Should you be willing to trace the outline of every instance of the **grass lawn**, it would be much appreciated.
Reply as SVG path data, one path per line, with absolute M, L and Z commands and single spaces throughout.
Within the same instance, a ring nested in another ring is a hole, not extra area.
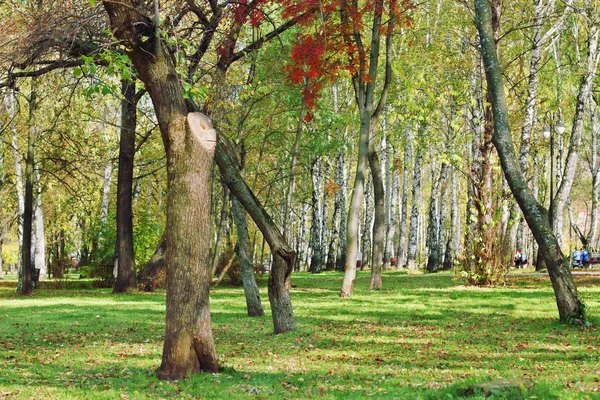
M 293 276 L 292 300 L 298 325 L 297 332 L 274 336 L 264 278 L 261 290 L 266 317 L 250 319 L 246 314 L 242 288 L 222 286 L 211 293 L 212 321 L 222 372 L 216 375 L 200 374 L 183 381 L 163 382 L 156 379 L 154 371 L 160 365 L 164 327 L 165 292 L 112 295 L 108 289 L 40 289 L 28 298 L 17 297 L 14 287 L 0 287 L 0 399 L 55 399 L 264 398 L 349 398 L 446 399 L 459 398 L 471 384 L 498 379 L 522 378 L 533 382 L 535 386 L 494 394 L 491 398 L 574 399 L 600 399 L 600 334 L 596 326 L 585 330 L 559 325 L 554 297 L 547 277 L 514 277 L 506 286 L 495 288 L 465 287 L 451 275 L 408 275 L 398 272 L 384 273 L 384 290 L 374 292 L 368 291 L 369 273 L 359 272 L 353 298 L 339 299 L 342 275 L 338 273 L 308 274 L 300 273 Z M 586 303 L 594 325 L 600 325 L 600 277 L 576 277 L 580 293 Z

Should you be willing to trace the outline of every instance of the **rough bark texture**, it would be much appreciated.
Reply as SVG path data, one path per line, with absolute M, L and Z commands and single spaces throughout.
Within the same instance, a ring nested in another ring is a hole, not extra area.
M 217 144 L 216 161 L 222 176 L 228 187 L 243 206 L 259 228 L 270 247 L 273 259 L 268 285 L 269 298 L 271 306 L 275 334 L 284 333 L 296 329 L 296 325 L 289 293 L 290 277 L 293 270 L 296 255 L 259 201 L 240 175 L 231 147 L 226 141 L 224 137 L 220 136 Z
M 109 16 L 114 35 L 127 47 L 128 54 L 152 100 L 167 155 L 168 190 L 166 231 L 165 236 L 167 258 L 166 263 L 167 284 L 166 325 L 162 362 L 158 374 L 160 379 L 181 379 L 192 373 L 203 371 L 218 372 L 217 356 L 210 321 L 209 300 L 210 268 L 209 261 L 210 239 L 210 182 L 216 134 L 204 116 L 190 114 L 184 99 L 180 82 L 169 55 L 164 53 L 165 46 L 156 39 L 153 20 L 146 16 L 147 10 L 143 2 L 134 0 L 120 2 L 104 1 L 104 6 Z
M 137 120 L 137 104 L 135 92 L 135 84 L 127 81 L 121 81 L 121 91 L 123 98 L 121 102 L 121 119 L 118 176 L 117 191 L 116 220 L 116 245 L 117 273 L 114 283 L 113 293 L 122 293 L 136 287 L 136 276 L 133 231 L 132 192 L 133 175 L 134 169 L 135 139 Z
M 493 138 L 494 143 L 499 155 L 503 171 L 513 193 L 541 249 L 546 262 L 554 290 L 561 322 L 581 322 L 585 317 L 583 308 L 567 262 L 564 258 L 549 223 L 547 211 L 536 201 L 528 187 L 518 162 L 513 145 L 510 130 L 508 111 L 496 49 L 488 0 L 475 0 L 476 18 L 476 23 L 480 38 L 481 52 L 485 67 L 488 90 L 493 108 L 494 124 L 495 132 Z

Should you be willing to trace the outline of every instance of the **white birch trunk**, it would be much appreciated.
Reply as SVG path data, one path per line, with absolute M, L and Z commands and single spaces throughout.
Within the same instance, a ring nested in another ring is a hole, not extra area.
M 5 104 L 10 120 L 10 124 L 12 136 L 12 145 L 14 154 L 15 166 L 15 185 L 17 193 L 18 217 L 17 221 L 18 225 L 18 263 L 17 268 L 20 272 L 22 265 L 22 255 L 23 233 L 23 217 L 25 205 L 25 201 L 23 183 L 22 158 L 19 151 L 17 129 L 14 121 L 16 114 L 15 110 L 16 108 L 14 91 L 10 91 L 4 98 Z
M 35 268 L 40 270 L 39 275 L 39 281 L 47 280 L 46 251 L 44 216 L 42 206 L 42 195 L 40 179 L 38 171 L 37 178 L 37 197 L 35 202 L 34 217 L 35 228 L 34 231 L 34 241 L 35 245 L 34 250 L 34 262 Z
M 419 220 L 419 207 L 422 201 L 421 184 L 421 175 L 422 153 L 418 150 L 414 166 L 413 174 L 412 197 L 412 207 L 410 221 L 410 226 L 408 239 L 407 260 L 407 266 L 409 270 L 416 270 L 417 268 L 416 259 L 418 250 Z
M 372 241 L 372 232 L 374 212 L 373 189 L 371 174 L 369 174 L 366 181 L 364 193 L 363 216 L 363 221 L 362 225 L 363 229 L 361 237 L 361 249 L 363 255 L 362 264 L 364 268 L 369 268 L 371 265 Z
M 105 225 L 107 221 L 109 206 L 109 202 L 110 190 L 112 175 L 113 166 L 112 161 L 108 161 L 105 167 L 103 177 L 103 187 L 101 208 L 100 212 L 101 220 L 102 224 Z
M 598 160 L 598 147 L 600 143 L 600 127 L 598 113 L 599 105 L 592 103 L 590 108 L 592 143 L 592 158 L 592 194 L 591 217 L 591 224 L 589 237 L 591 245 L 594 249 L 598 249 L 598 217 L 600 185 L 600 160 Z
M 321 218 L 322 214 L 321 210 L 322 188 L 322 162 L 321 158 L 317 158 L 311 165 L 311 172 L 313 188 L 312 189 L 312 205 L 311 218 L 310 241 L 311 252 L 310 271 L 313 273 L 317 273 L 321 272 L 322 264 L 322 245 L 321 240 L 322 222 Z
M 589 27 L 588 40 L 588 51 L 577 97 L 570 138 L 569 147 L 560 184 L 556 193 L 553 208 L 553 216 L 555 223 L 555 229 L 562 231 L 562 213 L 570 194 L 577 168 L 579 157 L 579 149 L 581 146 L 585 115 L 585 110 L 591 98 L 591 92 L 592 86 L 597 69 L 600 56 L 600 52 L 598 48 L 599 28 L 597 23 L 591 23 Z M 592 15 L 587 15 L 588 19 L 596 20 L 598 16 Z
M 402 166 L 402 173 L 403 177 L 402 184 L 402 194 L 400 208 L 401 212 L 400 215 L 399 236 L 398 249 L 396 253 L 398 255 L 397 264 L 398 268 L 402 268 L 406 266 L 407 262 L 407 228 L 408 206 L 409 180 L 410 163 L 413 159 L 412 150 L 412 135 L 410 127 L 407 125 L 405 132 L 405 141 L 404 154 Z

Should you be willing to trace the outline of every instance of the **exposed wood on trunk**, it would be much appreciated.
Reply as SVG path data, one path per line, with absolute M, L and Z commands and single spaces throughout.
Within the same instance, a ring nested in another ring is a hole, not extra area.
M 158 374 L 160 379 L 179 379 L 200 371 L 218 372 L 217 356 L 210 321 L 209 301 L 210 267 L 209 263 L 210 237 L 210 177 L 214 151 L 215 133 L 206 117 L 199 115 L 188 117 L 189 111 L 184 99 L 180 81 L 170 58 L 163 50 L 167 46 L 160 46 L 154 32 L 152 20 L 146 16 L 147 8 L 138 1 L 131 0 L 121 2 L 103 1 L 104 6 L 109 16 L 114 35 L 128 48 L 128 54 L 152 100 L 167 156 L 168 191 L 167 206 L 167 220 L 165 237 L 167 258 L 166 263 L 167 286 L 166 325 L 162 362 Z

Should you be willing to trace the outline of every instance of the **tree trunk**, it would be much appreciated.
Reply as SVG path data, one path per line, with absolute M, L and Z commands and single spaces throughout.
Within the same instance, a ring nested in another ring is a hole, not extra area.
M 167 154 L 168 194 L 167 205 L 167 219 L 165 236 L 167 257 L 166 264 L 167 272 L 166 325 L 162 362 L 158 374 L 160 379 L 181 379 L 192 373 L 203 371 L 218 372 L 217 356 L 210 322 L 209 299 L 210 269 L 210 182 L 216 135 L 208 119 L 200 113 L 188 113 L 180 82 L 169 55 L 162 50 L 167 48 L 155 35 L 144 30 L 154 26 L 152 20 L 145 16 L 147 11 L 142 4 L 136 1 L 119 2 L 103 1 L 104 6 L 109 16 L 114 35 L 124 44 L 130 58 L 151 97 Z M 147 27 L 138 31 L 140 26 Z
M 347 155 L 346 141 L 348 128 L 346 126 L 342 138 L 342 144 L 338 149 L 336 157 L 335 183 L 338 185 L 339 189 L 335 194 L 334 200 L 336 209 L 340 212 L 338 233 L 339 231 L 339 237 L 336 261 L 336 269 L 342 271 L 346 263 L 347 251 L 347 212 L 346 208 L 348 187 L 346 170 L 348 154 Z
M 361 269 L 367 268 L 371 268 L 372 242 L 373 212 L 374 208 L 373 197 L 373 188 L 371 175 L 368 175 L 365 188 L 363 214 L 362 235 L 361 237 L 360 246 L 362 257 Z
M 592 87 L 598 66 L 600 55 L 598 44 L 600 27 L 598 25 L 597 16 L 600 10 L 594 10 L 591 5 L 588 13 L 587 18 L 597 23 L 590 23 L 588 37 L 588 52 L 585 64 L 585 68 L 582 76 L 576 102 L 575 114 L 573 120 L 568 151 L 561 180 L 554 198 L 552 213 L 552 219 L 556 222 L 554 227 L 561 231 L 562 226 L 561 222 L 562 212 L 569 198 L 576 173 L 583 133 L 585 114 L 585 110 L 591 97 Z
M 428 249 L 428 257 L 426 266 L 426 270 L 431 273 L 433 272 L 437 272 L 440 266 L 440 256 L 442 244 L 438 242 L 439 236 L 439 213 L 438 209 L 439 193 L 439 184 L 436 171 L 437 167 L 435 161 L 431 166 L 431 181 L 432 187 L 429 208 L 429 223 L 427 229 L 426 246 Z
M 106 164 L 104 169 L 103 180 L 103 184 L 102 199 L 100 213 L 101 222 L 104 227 L 106 223 L 109 209 L 110 189 L 111 184 L 113 167 L 112 160 L 109 160 Z
M 383 259 L 385 243 L 386 224 L 385 205 L 385 193 L 381 165 L 375 144 L 375 140 L 371 138 L 368 157 L 371 173 L 371 180 L 373 185 L 374 209 L 373 229 L 372 238 L 373 243 L 371 265 L 371 275 L 370 288 L 376 290 L 382 289 L 382 279 L 381 274 L 383 266 Z
M 230 204 L 230 192 L 226 186 L 222 186 L 223 191 L 221 212 L 219 216 L 217 231 L 217 235 L 214 247 L 211 253 L 212 254 L 211 267 L 211 279 L 215 274 L 220 254 L 220 244 L 227 222 L 229 218 Z
M 545 258 L 555 294 L 561 322 L 581 322 L 585 320 L 584 309 L 579 297 L 567 262 L 564 258 L 549 223 L 547 211 L 536 201 L 528 187 L 521 170 L 513 146 L 510 130 L 509 119 L 499 63 L 496 48 L 489 5 L 487 0 L 475 0 L 476 18 L 476 23 L 480 38 L 481 52 L 485 67 L 489 95 L 492 104 L 495 133 L 493 137 L 494 144 L 498 152 L 503 170 L 512 192 L 524 214 L 530 228 L 533 232 Z
M 37 189 L 34 213 L 34 217 L 35 231 L 34 235 L 35 239 L 34 256 L 34 267 L 39 270 L 38 280 L 43 281 L 47 280 L 46 252 L 45 230 L 44 221 L 44 216 L 42 206 L 42 199 L 41 186 L 39 172 L 37 174 Z
M 413 159 L 412 150 L 412 134 L 409 126 L 407 126 L 405 132 L 405 141 L 404 154 L 402 166 L 402 173 L 403 177 L 402 186 L 401 209 L 399 238 L 397 254 L 397 264 L 398 268 L 405 267 L 407 264 L 407 227 L 408 205 L 409 179 L 409 162 Z
M 10 126 L 12 134 L 12 143 L 15 165 L 15 185 L 17 193 L 17 210 L 18 214 L 17 219 L 18 247 L 18 262 L 17 268 L 19 276 L 19 281 L 18 285 L 22 286 L 22 256 L 23 252 L 22 248 L 23 244 L 23 218 L 25 206 L 25 199 L 23 187 L 22 158 L 19 151 L 16 124 L 14 120 L 16 116 L 15 94 L 14 89 L 8 93 L 4 98 L 5 104 L 10 120 Z
M 137 123 L 137 102 L 134 83 L 124 80 L 121 83 L 121 93 L 124 97 L 121 101 L 121 119 L 118 176 L 116 214 L 116 246 L 117 274 L 114 281 L 113 293 L 122 293 L 136 287 L 136 275 L 133 231 L 132 192 L 134 165 L 136 129 Z
M 415 160 L 413 173 L 412 196 L 412 204 L 408 242 L 407 259 L 407 268 L 410 270 L 415 270 L 418 268 L 416 261 L 418 246 L 417 240 L 419 225 L 419 207 L 422 201 L 421 184 L 421 175 L 422 155 L 421 151 L 417 151 L 417 155 Z
M 257 284 L 252 261 L 250 257 L 250 239 L 249 237 L 245 211 L 238 199 L 234 197 L 232 200 L 232 210 L 234 221 L 236 227 L 238 239 L 237 253 L 241 264 L 241 274 L 246 302 L 247 308 L 248 316 L 253 317 L 259 317 L 264 315 L 264 311 L 261 302 L 259 289 Z
M 291 157 L 289 173 L 289 178 L 286 193 L 284 214 L 282 227 L 284 237 L 289 243 L 290 239 L 290 219 L 292 204 L 292 199 L 294 191 L 295 178 L 296 172 L 297 156 L 306 110 L 306 104 L 303 97 L 296 128 L 296 133 L 293 146 L 291 150 Z
M 367 154 L 370 131 L 370 116 L 362 115 L 366 112 L 361 111 L 361 116 L 358 147 L 358 156 L 353 189 L 348 212 L 346 238 L 346 262 L 344 268 L 344 278 L 341 291 L 341 298 L 350 297 L 352 293 L 356 274 L 356 266 L 358 251 L 358 242 L 360 211 L 362 205 L 365 188 L 365 179 L 367 168 Z
M 600 143 L 600 124 L 598 120 L 599 106 L 593 102 L 591 105 L 591 113 L 592 155 L 591 159 L 592 167 L 592 193 L 591 216 L 591 224 L 589 237 L 592 244 L 592 248 L 596 249 L 598 246 L 598 219 L 600 184 L 600 160 L 598 160 L 598 147 Z
M 322 177 L 321 158 L 316 158 L 311 164 L 312 190 L 311 226 L 310 233 L 310 246 L 311 250 L 310 273 L 320 273 L 323 259 L 323 254 L 321 228 L 323 223 L 321 219 L 321 195 Z
M 389 195 L 389 205 L 388 210 L 386 213 L 387 217 L 386 238 L 386 250 L 384 253 L 384 265 L 391 265 L 391 258 L 396 258 L 396 254 L 394 253 L 395 247 L 395 241 L 397 221 L 396 217 L 398 205 L 398 194 L 399 180 L 398 169 L 395 164 L 396 158 L 396 150 L 388 142 L 388 147 L 391 151 L 388 150 L 388 156 L 386 168 L 386 171 L 389 171 L 387 175 L 388 179 L 386 186 L 390 189 L 385 193 Z M 397 258 L 396 263 L 398 262 Z
M 295 253 L 290 247 L 277 227 L 240 175 L 235 158 L 225 138 L 220 136 L 217 144 L 216 161 L 225 182 L 232 193 L 239 200 L 258 227 L 269 244 L 273 258 L 271 271 L 269 277 L 268 289 L 273 318 L 275 334 L 284 333 L 296 329 L 296 324 L 293 313 L 289 290 L 289 279 L 294 267 Z
M 166 253 L 165 255 L 166 247 L 165 235 L 164 232 L 159 243 L 150 259 L 139 273 L 137 278 L 139 283 L 144 285 L 144 290 L 148 291 L 152 291 L 156 285 L 156 280 L 166 264 Z
M 448 210 L 449 184 L 448 177 L 450 168 L 448 164 L 442 162 L 440 173 L 439 196 L 439 204 L 438 225 L 438 238 L 439 260 L 438 268 L 443 269 L 443 265 L 445 265 L 445 260 L 447 252 L 446 239 L 446 218 Z
M 32 280 L 35 266 L 32 261 L 32 238 L 33 232 L 32 228 L 33 214 L 33 200 L 35 157 L 35 144 L 37 137 L 37 114 L 38 104 L 36 83 L 35 78 L 32 82 L 31 91 L 29 101 L 29 112 L 28 127 L 29 131 L 28 138 L 28 146 L 26 162 L 25 181 L 25 199 L 23 219 L 23 236 L 22 259 L 23 261 L 21 295 L 28 295 L 32 293 L 33 285 Z

